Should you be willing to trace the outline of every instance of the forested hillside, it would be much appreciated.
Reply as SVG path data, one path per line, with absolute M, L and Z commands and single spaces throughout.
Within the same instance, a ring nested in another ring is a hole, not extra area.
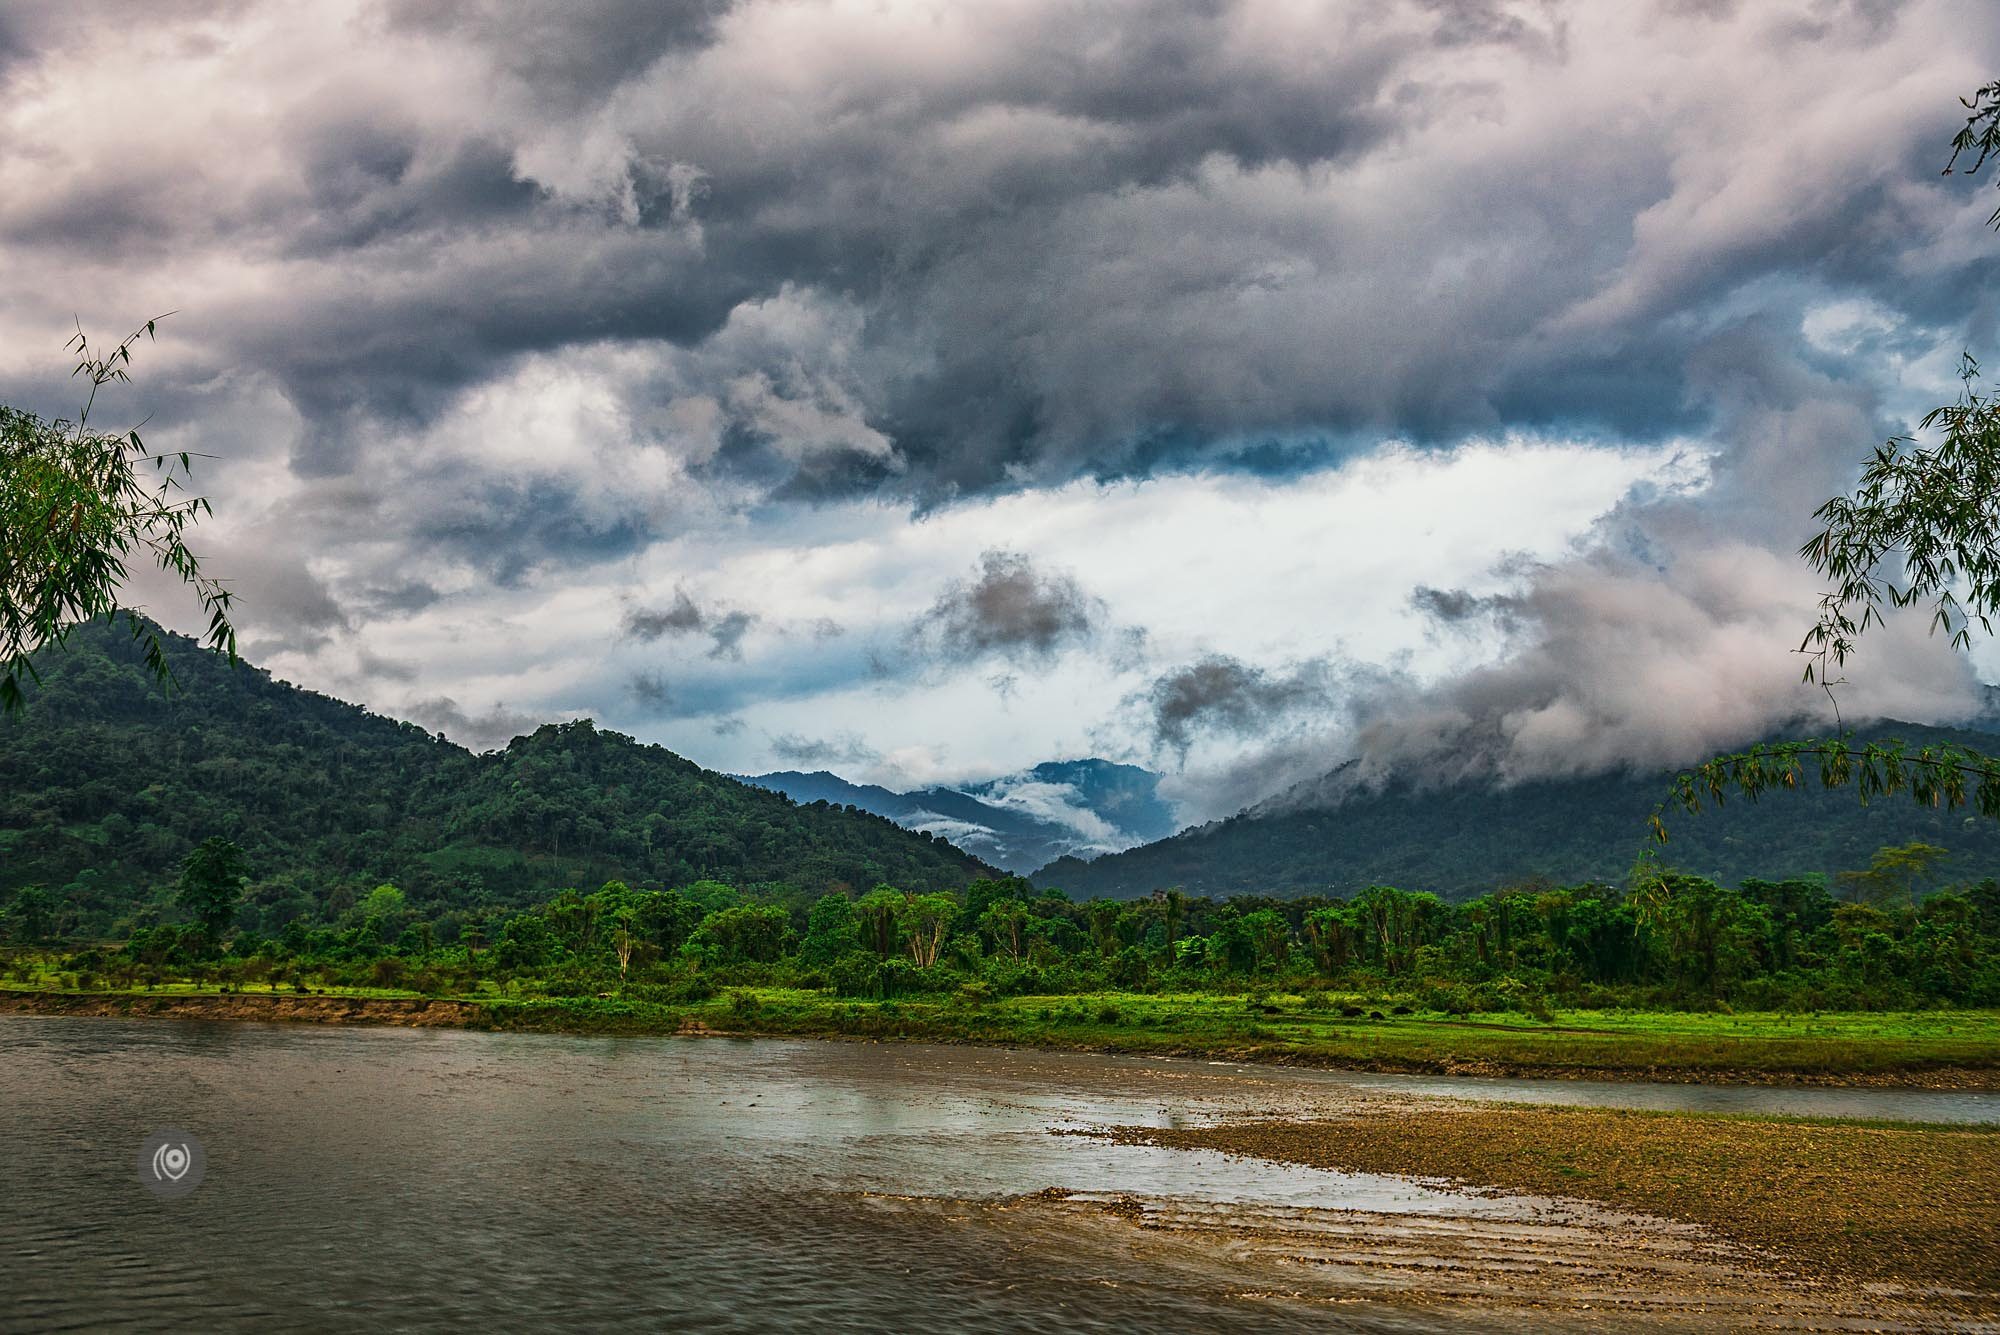
M 247 664 L 234 668 L 179 636 L 167 648 L 182 689 L 164 694 L 141 665 L 139 649 L 122 630 L 94 624 L 78 629 L 65 652 L 43 655 L 25 714 L 0 721 L 0 891 L 38 883 L 57 895 L 80 930 L 103 929 L 172 882 L 182 858 L 205 837 L 224 835 L 248 851 L 255 901 L 336 910 L 379 882 L 394 882 L 419 904 L 527 903 L 566 885 L 593 887 L 610 878 L 674 886 L 713 876 L 743 887 L 786 885 L 803 891 L 890 883 L 917 891 L 957 886 L 989 869 L 943 840 L 902 829 L 879 817 L 826 804 L 803 805 L 701 768 L 674 753 L 581 722 L 545 727 L 481 757 L 418 728 L 279 681 Z
M 1658 773 L 1525 783 L 1506 788 L 1462 784 L 1426 789 L 1404 782 L 1356 794 L 1330 807 L 1310 796 L 1325 780 L 1248 812 L 1092 862 L 1063 858 L 1033 874 L 1037 885 L 1061 887 L 1077 896 L 1135 897 L 1175 886 L 1195 894 L 1351 895 L 1378 883 L 1459 898 L 1541 878 L 1558 883 L 1622 879 L 1646 844 L 1647 818 L 1667 792 L 1670 774 Z M 1951 853 L 1942 875 L 1965 881 L 2000 872 L 2000 824 L 1957 811 L 1923 809 L 1904 795 L 1862 806 L 1851 788 L 1829 792 L 1814 788 L 1669 819 L 1671 839 L 1656 855 L 1667 865 L 1733 885 L 1750 876 L 1830 875 L 1866 867 L 1877 849 L 1921 839 Z M 1991 750 L 1993 735 L 1886 722 L 1864 730 L 1871 739 L 1901 738 L 1912 747 L 1945 741 Z

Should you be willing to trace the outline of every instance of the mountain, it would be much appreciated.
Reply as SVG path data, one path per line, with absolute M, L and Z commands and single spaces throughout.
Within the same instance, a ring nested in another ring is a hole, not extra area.
M 909 828 L 941 836 L 998 867 L 1023 874 L 1060 857 L 1112 852 L 1174 833 L 1178 827 L 1171 807 L 1157 794 L 1159 776 L 1142 768 L 1093 758 L 1040 764 L 1029 771 L 955 788 L 935 787 L 906 792 L 853 783 L 827 772 L 784 771 L 745 778 L 745 782 L 784 793 L 799 802 L 821 800 L 855 806 Z
M 248 664 L 233 668 L 184 637 L 167 636 L 168 658 L 182 689 L 163 694 L 128 634 L 96 622 L 75 629 L 66 649 L 37 656 L 42 679 L 22 716 L 0 720 L 0 894 L 27 883 L 61 889 L 82 931 L 100 930 L 174 880 L 181 857 L 208 835 L 225 835 L 247 849 L 256 882 L 252 895 L 313 910 L 388 880 L 415 900 L 457 905 L 528 902 L 562 886 L 593 887 L 608 878 L 679 885 L 710 876 L 743 887 L 784 885 L 805 892 L 883 882 L 918 890 L 955 887 L 992 870 L 947 842 L 843 806 L 804 804 L 707 770 L 665 749 L 580 722 L 546 727 L 481 756 L 408 724 L 287 684 Z
M 1061 887 L 1075 897 L 1138 897 L 1173 886 L 1195 894 L 1350 895 L 1377 883 L 1461 898 L 1538 877 L 1561 883 L 1622 879 L 1646 844 L 1647 818 L 1666 793 L 1671 774 L 1625 774 L 1523 783 L 1503 788 L 1467 783 L 1426 789 L 1403 782 L 1328 799 L 1345 788 L 1338 771 L 1230 818 L 1097 860 L 1063 858 L 1033 873 L 1037 885 Z M 1815 783 L 1804 791 L 1767 796 L 1754 805 L 1739 797 L 1720 809 L 1668 815 L 1671 841 L 1656 853 L 1663 863 L 1724 882 L 1863 869 L 1877 848 L 1921 839 L 1953 853 L 1945 874 L 1958 879 L 2000 875 L 2000 823 L 1957 811 L 1921 809 L 1906 794 L 1862 806 L 1852 788 L 1823 791 Z M 1900 738 L 1911 746 L 1948 742 L 1983 750 L 1996 747 L 1995 734 L 1885 722 L 1866 730 L 1870 740 Z
M 1160 775 L 1141 767 L 1094 758 L 1041 763 L 1025 773 L 966 786 L 965 791 L 979 797 L 1030 806 L 1040 801 L 1058 802 L 1063 810 L 1090 812 L 1119 837 L 1142 843 L 1164 838 L 1182 828 L 1173 806 L 1159 795 Z
M 1079 849 L 1080 842 L 1074 830 L 943 787 L 901 793 L 878 785 L 853 783 L 826 771 L 810 772 L 782 771 L 743 778 L 746 783 L 785 795 L 798 802 L 824 801 L 854 807 L 889 820 L 905 828 L 942 837 L 1001 869 L 1024 872 Z

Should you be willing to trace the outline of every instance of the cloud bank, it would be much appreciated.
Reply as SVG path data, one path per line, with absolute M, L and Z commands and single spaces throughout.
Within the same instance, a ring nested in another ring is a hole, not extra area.
M 74 409 L 59 350 L 74 314 L 101 333 L 177 308 L 112 410 L 151 415 L 150 441 L 209 453 L 211 568 L 238 577 L 246 647 L 293 678 L 487 740 L 509 717 L 598 715 L 737 771 L 765 767 L 776 739 L 855 734 L 854 764 L 1010 773 L 1054 753 L 1174 754 L 1192 813 L 1360 746 L 1390 763 L 1440 747 L 1509 775 L 1620 755 L 1668 756 L 1811 709 L 1783 655 L 1815 590 L 1789 560 L 1811 507 L 1948 383 L 1950 358 L 1998 333 L 1985 193 L 1935 175 L 1961 93 L 2000 69 L 2000 23 L 1961 0 L 1604 5 L 1544 0 L 1005 4 L 582 1 L 550 15 L 488 0 L 201 0 L 75 7 L 23 0 L 0 14 L 0 259 L 14 279 L 0 322 L 0 398 L 53 415 Z M 1931 643 L 1898 631 L 1854 690 L 1856 710 L 1952 710 L 1964 684 Z M 138 581 L 133 594 L 172 621 L 171 591 Z

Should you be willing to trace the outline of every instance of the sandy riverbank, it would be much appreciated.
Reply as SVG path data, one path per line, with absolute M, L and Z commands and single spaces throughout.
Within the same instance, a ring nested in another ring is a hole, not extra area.
M 1965 1290 L 1981 1311 L 2000 1311 L 2000 1129 L 1916 1127 L 1590 1109 L 1469 1105 L 1441 1101 L 1422 1106 L 1367 1107 L 1329 1118 L 1275 1120 L 1189 1128 L 1123 1127 L 1111 1133 L 1123 1143 L 1215 1151 L 1329 1169 L 1436 1178 L 1478 1189 L 1582 1199 L 1615 1209 L 1697 1224 L 1737 1244 L 1770 1271 L 1809 1278 Z

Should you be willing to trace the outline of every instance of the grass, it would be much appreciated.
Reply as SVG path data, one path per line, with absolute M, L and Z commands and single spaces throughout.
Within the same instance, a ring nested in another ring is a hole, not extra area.
M 1518 1014 L 1342 1016 L 1338 1007 L 1361 999 L 1337 997 L 1312 1004 L 1298 996 L 1106 993 L 969 1000 L 950 995 L 876 1001 L 838 998 L 824 991 L 737 987 L 700 1002 L 654 1003 L 624 997 L 540 998 L 481 993 L 453 999 L 475 1004 L 478 1027 L 557 1032 L 661 1034 L 698 1030 L 753 1034 L 988 1043 L 1428 1072 L 1699 1079 L 1956 1080 L 2000 1084 L 2000 1011 L 1946 1011 L 1816 1014 L 1557 1011 L 1546 1022 Z M 222 997 L 215 988 L 169 983 L 151 989 L 81 994 L 15 986 L 11 994 L 36 993 L 65 1010 L 79 1007 L 55 1000 L 184 999 Z M 397 989 L 343 988 L 315 992 L 314 997 L 412 1001 L 419 994 Z M 291 989 L 241 988 L 246 1012 L 261 997 L 296 998 Z

